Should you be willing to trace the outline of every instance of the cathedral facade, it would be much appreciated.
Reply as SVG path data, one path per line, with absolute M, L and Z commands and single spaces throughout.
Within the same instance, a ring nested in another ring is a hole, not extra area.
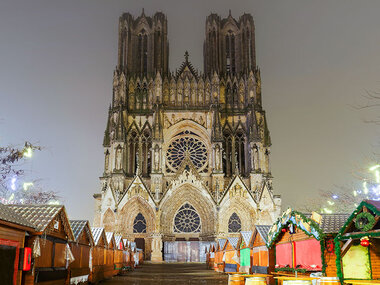
M 252 15 L 244 14 L 237 20 L 230 15 L 225 19 L 213 13 L 207 17 L 204 47 L 204 73 L 199 72 L 192 66 L 187 51 L 182 65 L 174 72 L 169 71 L 168 63 L 169 53 L 167 18 L 163 13 L 157 13 L 150 17 L 143 14 L 136 18 L 127 12 L 119 18 L 118 64 L 114 72 L 112 98 L 103 142 L 105 159 L 100 191 L 94 197 L 96 201 L 94 226 L 103 226 L 106 230 L 121 233 L 123 237 L 137 242 L 138 247 L 143 247 L 146 259 L 161 261 L 164 242 L 178 241 L 211 241 L 251 229 L 256 224 L 271 224 L 280 212 L 281 198 L 273 193 L 270 163 L 270 151 L 271 141 L 262 100 L 260 70 L 256 67 L 255 46 L 255 27 Z

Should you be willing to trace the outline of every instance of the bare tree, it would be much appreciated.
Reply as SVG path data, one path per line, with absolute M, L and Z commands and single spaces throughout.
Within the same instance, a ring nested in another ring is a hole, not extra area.
M 24 177 L 25 171 L 25 164 L 32 156 L 34 151 L 40 151 L 41 147 L 32 144 L 28 142 L 25 142 L 24 146 L 12 146 L 0 147 L 0 202 L 7 204 L 11 203 L 14 204 L 37 204 L 56 203 L 61 199 L 55 191 L 47 191 L 42 189 L 37 180 L 30 182 L 18 183 Z

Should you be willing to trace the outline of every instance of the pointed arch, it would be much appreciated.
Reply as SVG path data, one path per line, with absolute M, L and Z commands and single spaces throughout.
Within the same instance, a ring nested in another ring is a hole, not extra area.
M 235 150 L 237 161 L 238 166 L 239 168 L 239 172 L 244 175 L 245 175 L 247 167 L 246 166 L 246 160 L 247 162 L 246 155 L 247 146 L 246 148 L 247 141 L 245 132 L 243 129 L 239 128 L 236 132 L 235 137 Z
M 208 195 L 207 190 L 196 187 L 189 183 L 185 183 L 167 192 L 162 200 L 160 207 L 161 214 L 160 221 L 163 234 L 171 235 L 174 231 L 174 218 L 181 207 L 186 203 L 190 204 L 196 211 L 200 217 L 201 225 L 200 232 L 197 234 L 211 234 L 215 231 L 216 211 L 216 207 L 210 195 Z
M 115 222 L 115 216 L 113 211 L 109 208 L 108 208 L 104 214 L 103 219 L 103 226 L 107 232 L 112 231 L 114 230 Z
M 201 220 L 199 215 L 193 206 L 187 202 L 186 202 L 178 209 L 176 214 L 174 218 L 173 227 L 173 231 L 176 233 L 199 233 L 201 230 Z
M 151 158 L 151 151 L 150 151 L 152 147 L 152 138 L 151 133 L 152 135 L 151 129 L 147 127 L 142 133 L 141 137 L 142 145 L 142 152 L 141 156 L 142 158 L 141 165 L 142 175 L 144 176 L 148 176 L 151 172 L 151 163 L 152 165 Z
M 228 224 L 228 232 L 231 233 L 237 233 L 241 231 L 241 221 L 239 217 L 236 213 L 237 212 L 233 212 L 229 219 Z
M 131 234 L 135 233 L 134 230 L 134 224 L 135 220 L 139 213 L 144 217 L 146 225 L 146 234 L 149 234 L 155 231 L 155 213 L 153 208 L 149 204 L 146 200 L 139 196 L 135 196 L 129 200 L 122 208 L 119 212 L 118 220 L 119 222 L 118 227 L 121 233 L 126 234 Z
M 139 212 L 136 216 L 133 223 L 133 233 L 146 233 L 147 228 L 146 223 L 145 217 Z
M 229 127 L 225 127 L 223 131 L 223 145 L 222 143 L 223 151 L 222 157 L 223 167 L 223 172 L 224 172 L 226 176 L 231 176 L 233 172 L 233 166 L 232 164 L 234 152 L 233 151 L 233 136 L 231 131 Z

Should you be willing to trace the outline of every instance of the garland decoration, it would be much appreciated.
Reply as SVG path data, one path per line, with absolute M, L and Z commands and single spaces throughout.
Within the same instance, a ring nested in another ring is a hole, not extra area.
M 276 222 L 272 226 L 268 234 L 267 248 L 271 248 L 273 246 L 278 236 L 282 233 L 282 229 L 288 227 L 288 224 L 292 224 L 296 226 L 304 232 L 307 236 L 312 237 L 319 241 L 323 240 L 325 236 L 320 227 L 315 221 L 311 219 L 306 217 L 303 213 L 298 212 L 288 208 Z
M 283 271 L 295 273 L 295 272 L 302 273 L 307 273 L 308 271 L 307 269 L 303 269 L 301 268 L 297 269 L 288 267 L 283 267 L 281 268 L 275 268 L 275 272 L 279 272 Z
M 334 240 L 335 244 L 336 261 L 337 273 L 337 278 L 338 276 L 342 285 L 344 284 L 344 278 L 342 265 L 341 260 L 342 262 L 341 249 L 341 242 L 344 242 L 349 239 L 360 239 L 367 236 L 368 238 L 375 237 L 380 238 L 380 232 L 370 231 L 365 232 L 361 233 L 353 233 L 345 236 L 345 231 L 350 224 L 354 221 L 355 217 L 358 217 L 361 213 L 363 207 L 365 207 L 372 212 L 377 216 L 380 216 L 380 211 L 376 207 L 371 204 L 367 203 L 366 201 L 362 201 L 359 206 L 355 209 L 346 222 Z M 356 222 L 355 225 L 356 227 Z
M 371 213 L 367 212 L 362 212 L 356 216 L 355 226 L 358 230 L 365 231 L 365 232 L 371 230 L 374 226 L 376 222 L 375 218 Z

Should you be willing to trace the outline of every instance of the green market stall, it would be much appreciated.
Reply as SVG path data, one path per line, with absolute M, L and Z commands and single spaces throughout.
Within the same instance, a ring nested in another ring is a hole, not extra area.
M 250 242 L 253 232 L 251 231 L 241 231 L 240 234 L 238 246 L 240 249 L 240 271 L 243 272 L 250 273 L 251 261 L 251 255 Z
M 335 247 L 337 258 L 336 263 L 338 276 L 342 282 L 351 279 L 358 279 L 371 280 L 380 279 L 380 201 L 368 200 L 364 200 L 360 204 L 350 216 L 335 238 Z

